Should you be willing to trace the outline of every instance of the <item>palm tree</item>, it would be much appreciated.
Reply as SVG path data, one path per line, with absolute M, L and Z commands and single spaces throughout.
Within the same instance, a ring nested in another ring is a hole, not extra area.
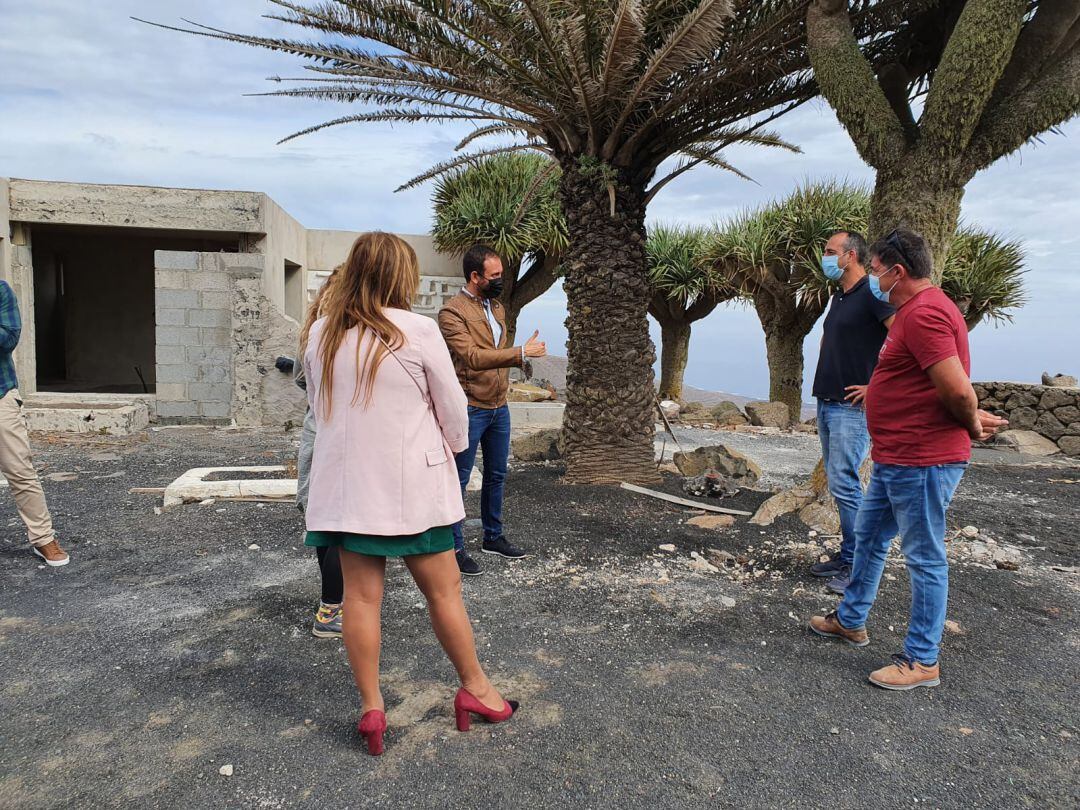
M 739 296 L 739 291 L 710 259 L 709 254 L 713 235 L 710 229 L 703 227 L 658 226 L 649 229 L 646 249 L 649 265 L 649 280 L 654 292 L 648 310 L 661 326 L 661 375 L 659 398 L 677 400 L 681 398 L 693 323 L 711 314 L 718 305 Z
M 556 281 L 562 254 L 567 245 L 566 227 L 558 200 L 558 172 L 547 171 L 551 161 L 541 155 L 517 153 L 499 155 L 457 168 L 440 176 L 433 193 L 434 223 L 432 231 L 437 249 L 442 252 L 462 253 L 475 243 L 483 243 L 497 251 L 503 259 L 505 285 L 501 300 L 505 308 L 509 340 L 513 342 L 519 313 L 529 303 L 548 290 Z M 528 257 L 528 270 L 521 274 L 522 263 Z
M 478 126 L 460 146 L 490 135 L 504 140 L 484 155 L 525 149 L 547 153 L 561 170 L 560 195 L 570 243 L 564 260 L 569 362 L 564 438 L 568 482 L 653 481 L 653 347 L 648 335 L 646 310 L 651 297 L 645 251 L 645 209 L 652 197 L 672 179 L 699 165 L 728 167 L 722 149 L 735 142 L 781 145 L 781 140 L 761 127 L 815 94 L 803 37 L 806 0 L 348 0 L 313 2 L 270 0 L 281 9 L 270 17 L 321 33 L 323 41 L 248 36 L 199 27 L 193 32 L 292 54 L 306 60 L 313 79 L 276 94 L 362 104 L 363 110 L 304 130 L 297 135 L 340 123 L 380 121 L 471 122 Z M 899 9 L 923 0 L 861 0 L 853 21 L 860 34 L 882 47 Z M 437 166 L 429 175 L 477 159 L 475 153 Z M 670 157 L 679 161 L 660 172 Z
M 953 238 L 945 262 L 941 286 L 944 292 L 955 302 L 962 312 L 969 331 L 984 320 L 1003 322 L 1012 320 L 1012 315 L 1008 310 L 1021 307 L 1028 301 L 1023 282 L 1025 252 L 1022 245 L 969 227 L 960 227 Z
M 829 236 L 837 230 L 864 232 L 869 211 L 869 192 L 861 186 L 836 181 L 802 186 L 786 198 L 740 216 L 718 230 L 711 249 L 712 261 L 752 301 L 765 334 L 770 381 L 770 400 L 787 403 L 793 419 L 798 419 L 802 408 L 803 340 L 824 312 L 830 294 L 820 267 L 821 252 Z
M 936 280 L 940 280 L 950 239 L 956 231 L 964 189 L 975 174 L 1080 113 L 1080 0 L 937 0 L 898 18 L 895 34 L 889 41 L 867 45 L 844 0 L 814 0 L 807 8 L 807 38 L 816 81 L 864 160 L 877 170 L 868 235 L 873 241 L 903 223 L 926 236 L 935 258 Z M 917 120 L 912 107 L 917 99 L 921 105 Z M 871 51 L 876 57 L 873 64 L 866 58 Z

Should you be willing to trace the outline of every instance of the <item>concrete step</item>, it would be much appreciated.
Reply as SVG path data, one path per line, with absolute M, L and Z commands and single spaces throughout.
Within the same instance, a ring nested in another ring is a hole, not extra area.
M 24 401 L 24 413 L 29 431 L 35 432 L 57 432 L 87 434 L 93 433 L 121 436 L 140 432 L 148 426 L 150 419 L 150 410 L 144 398 L 129 397 L 108 399 L 94 397 L 91 401 L 80 395 L 63 395 L 35 394 Z

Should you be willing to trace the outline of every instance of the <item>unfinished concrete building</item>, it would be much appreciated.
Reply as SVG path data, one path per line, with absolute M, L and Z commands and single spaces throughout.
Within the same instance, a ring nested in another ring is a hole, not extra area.
M 303 396 L 274 365 L 277 355 L 293 356 L 305 307 L 324 277 L 344 259 L 358 232 L 308 230 L 263 193 L 67 183 L 0 178 L 0 275 L 17 294 L 24 327 L 14 357 L 31 427 L 125 432 L 146 422 L 256 425 L 298 423 L 304 408 Z M 402 235 L 418 252 L 423 277 L 417 310 L 432 315 L 461 285 L 459 259 L 435 253 L 429 235 Z

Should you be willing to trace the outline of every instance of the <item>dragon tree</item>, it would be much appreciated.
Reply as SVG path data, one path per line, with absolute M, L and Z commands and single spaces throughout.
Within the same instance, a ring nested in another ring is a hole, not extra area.
M 940 279 L 951 238 L 956 230 L 965 186 L 979 171 L 1080 112 L 1080 0 L 940 0 L 900 19 L 890 41 L 867 45 L 845 0 L 815 0 L 807 10 L 807 41 L 816 81 L 864 160 L 877 170 L 869 227 L 871 238 L 880 237 L 902 223 L 924 234 L 933 250 L 936 274 Z M 864 5 L 852 2 L 852 13 Z

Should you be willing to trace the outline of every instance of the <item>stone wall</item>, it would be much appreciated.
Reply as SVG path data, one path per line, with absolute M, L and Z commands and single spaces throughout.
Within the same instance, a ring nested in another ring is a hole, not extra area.
M 264 285 L 265 255 L 253 254 L 156 251 L 155 255 L 157 362 L 157 416 L 160 421 L 170 423 L 236 424 L 243 426 L 301 424 L 306 404 L 303 392 L 294 385 L 292 376 L 274 368 L 277 356 L 294 356 L 298 340 L 298 324 L 280 312 L 267 297 Z
M 228 424 L 232 418 L 233 379 L 232 288 L 229 266 L 251 266 L 262 278 L 263 256 L 242 254 L 155 251 L 155 274 L 157 417 L 164 422 L 195 422 Z
M 1069 388 L 1009 382 L 982 382 L 973 384 L 981 407 L 986 410 L 1003 414 L 1010 421 L 1010 429 L 1033 431 L 1055 443 L 1063 454 L 1080 458 L 1080 388 L 1074 387 Z

